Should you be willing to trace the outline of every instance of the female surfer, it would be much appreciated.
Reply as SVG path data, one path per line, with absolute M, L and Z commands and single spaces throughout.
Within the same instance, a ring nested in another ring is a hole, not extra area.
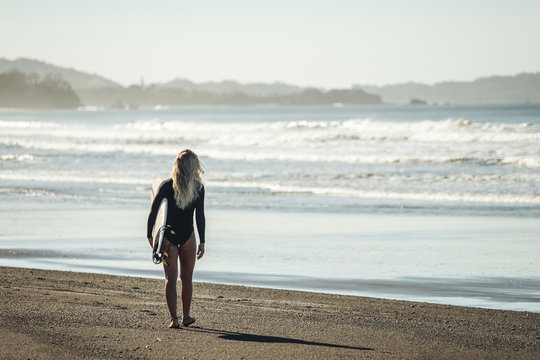
M 177 292 L 176 288 L 178 273 L 178 259 L 180 264 L 181 293 L 182 305 L 182 326 L 189 326 L 195 322 L 195 318 L 189 315 L 192 297 L 192 277 L 196 259 L 201 259 L 205 251 L 205 227 L 204 200 L 205 190 L 201 181 L 202 167 L 196 154 L 187 148 L 179 153 L 174 163 L 171 178 L 162 182 L 157 194 L 153 200 L 147 224 L 147 237 L 151 247 L 153 245 L 152 230 L 160 204 L 163 198 L 167 198 L 168 204 L 166 224 L 170 226 L 164 238 L 162 248 L 166 250 L 169 256 L 167 265 L 164 261 L 165 283 L 165 295 L 171 318 L 170 328 L 179 328 L 179 323 L 177 313 Z M 194 232 L 193 219 L 194 211 L 199 238 L 199 244 L 197 248 Z

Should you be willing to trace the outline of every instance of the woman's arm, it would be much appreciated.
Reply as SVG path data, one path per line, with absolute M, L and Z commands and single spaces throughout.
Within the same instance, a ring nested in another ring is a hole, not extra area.
M 197 259 L 200 259 L 204 255 L 205 249 L 205 223 L 204 204 L 205 190 L 203 185 L 200 194 L 196 204 L 195 212 L 196 223 L 199 236 L 199 244 L 197 254 Z

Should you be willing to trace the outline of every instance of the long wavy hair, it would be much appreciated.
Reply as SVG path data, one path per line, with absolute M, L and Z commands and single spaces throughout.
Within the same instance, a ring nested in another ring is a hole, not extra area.
M 196 200 L 198 196 L 198 192 L 202 186 L 201 175 L 204 171 L 197 155 L 192 151 L 188 149 L 185 149 L 178 154 L 174 163 L 172 173 L 174 196 L 177 206 L 181 209 L 186 209 L 192 202 Z

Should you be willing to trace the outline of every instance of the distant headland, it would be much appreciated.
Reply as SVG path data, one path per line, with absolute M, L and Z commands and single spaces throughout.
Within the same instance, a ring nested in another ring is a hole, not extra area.
M 280 82 L 270 83 L 251 83 L 243 84 L 232 80 L 217 82 L 195 83 L 189 80 L 178 78 L 164 83 L 148 84 L 140 83 L 125 87 L 111 80 L 98 75 L 58 66 L 37 60 L 22 58 L 11 60 L 0 58 L 0 107 L 29 108 L 76 108 L 82 106 L 90 106 L 108 108 L 143 108 L 161 106 L 210 105 L 329 105 L 333 104 L 354 105 L 399 104 L 426 105 L 443 104 L 485 104 L 540 103 L 540 73 L 524 73 L 513 76 L 496 76 L 480 78 L 470 82 L 443 82 L 431 85 L 416 83 L 409 83 L 380 86 L 366 85 L 355 85 L 347 89 L 331 89 L 305 88 Z
M 7 108 L 24 108 L 47 109 L 76 108 L 83 105 L 78 96 L 72 89 L 70 84 L 62 79 L 59 75 L 53 74 L 49 74 L 42 77 L 35 74 L 27 74 L 14 70 L 0 74 L 0 107 Z

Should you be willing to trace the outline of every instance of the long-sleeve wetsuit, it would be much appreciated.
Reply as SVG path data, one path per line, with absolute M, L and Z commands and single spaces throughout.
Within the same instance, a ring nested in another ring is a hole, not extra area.
M 178 245 L 181 245 L 188 240 L 194 230 L 193 221 L 193 215 L 195 211 L 196 224 L 201 244 L 205 242 L 205 223 L 204 204 L 205 190 L 202 184 L 198 192 L 198 196 L 189 206 L 184 209 L 180 209 L 177 205 L 174 197 L 173 180 L 171 178 L 162 182 L 156 195 L 153 200 L 150 213 L 148 217 L 147 228 L 147 237 L 152 238 L 152 231 L 160 204 L 163 198 L 167 198 L 168 202 L 166 225 L 170 225 L 176 235 L 168 240 Z

